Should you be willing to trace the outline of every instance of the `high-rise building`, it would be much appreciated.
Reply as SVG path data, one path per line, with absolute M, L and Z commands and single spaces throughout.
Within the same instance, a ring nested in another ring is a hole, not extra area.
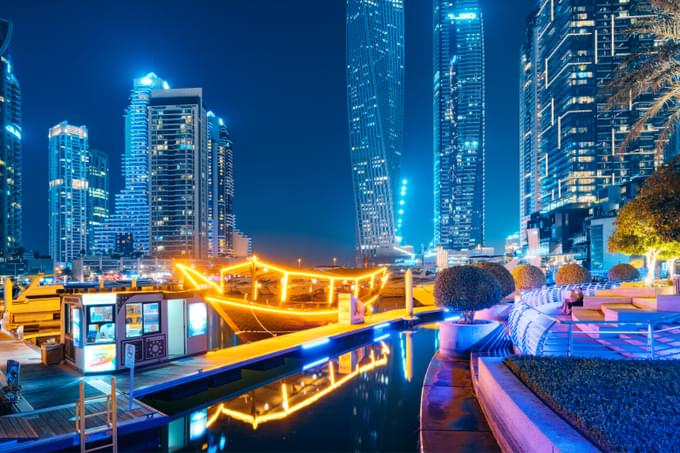
M 64 121 L 49 129 L 49 248 L 50 254 L 56 265 L 65 264 L 87 253 L 88 214 L 88 169 L 89 155 L 88 132 L 86 126 L 76 127 Z
M 434 40 L 433 93 L 434 127 L 434 189 L 435 205 L 434 220 L 435 224 L 434 245 L 453 250 L 463 250 L 475 248 L 484 244 L 485 218 L 485 64 L 483 16 L 478 0 L 434 0 L 433 36 Z
M 210 110 L 207 114 L 208 126 L 207 156 L 208 160 L 207 167 L 208 189 L 207 195 L 208 201 L 207 211 L 208 219 L 208 253 L 210 257 L 230 256 L 232 252 L 232 233 L 235 227 L 233 208 L 234 182 L 233 175 L 233 155 L 232 144 L 228 130 L 222 118 L 216 116 Z
M 396 243 L 395 213 L 399 179 L 399 168 L 402 145 L 404 90 L 404 8 L 402 0 L 347 0 L 346 11 L 346 68 L 350 150 L 357 230 L 357 258 L 369 260 L 394 253 L 393 248 Z
M 538 154 L 538 141 L 540 133 L 536 112 L 539 108 L 537 86 L 537 80 L 540 64 L 536 45 L 537 35 L 535 31 L 535 16 L 533 15 L 528 19 L 527 32 L 520 53 L 519 89 L 520 104 L 519 109 L 519 157 L 520 225 L 519 238 L 521 246 L 527 243 L 526 227 L 532 213 L 540 211 L 541 204 L 540 179 L 539 175 L 542 169 L 539 165 Z
M 12 61 L 9 54 L 9 46 L 12 35 L 13 26 L 11 22 L 0 19 L 0 160 L 2 164 L 0 168 L 0 214 L 0 256 L 7 256 L 15 252 L 22 242 L 22 161 L 21 144 L 22 132 L 21 109 L 21 90 L 13 69 Z
M 625 108 L 609 108 L 605 87 L 611 82 L 619 67 L 632 53 L 654 49 L 654 39 L 648 35 L 632 34 L 627 31 L 638 20 L 651 14 L 649 0 L 565 0 L 560 2 L 548 0 L 529 18 L 527 39 L 521 53 L 520 117 L 520 227 L 522 243 L 526 243 L 526 225 L 532 212 L 550 213 L 558 209 L 589 208 L 595 202 L 602 188 L 641 176 L 648 176 L 660 162 L 655 161 L 655 148 L 664 116 L 664 111 L 645 127 L 640 137 L 624 150 L 620 147 L 636 121 L 649 107 L 654 95 L 647 93 L 632 99 Z
M 148 107 L 152 90 L 170 89 L 169 84 L 152 72 L 143 77 L 134 79 L 128 107 L 125 112 L 125 149 L 122 160 L 122 170 L 124 181 L 124 187 L 120 193 L 115 194 L 114 205 L 114 212 L 104 226 L 97 235 L 96 252 L 102 254 L 108 254 L 114 251 L 116 247 L 116 233 L 132 233 L 132 246 L 136 253 L 149 254 L 149 231 L 150 227 L 149 218 L 149 148 Z
M 87 211 L 88 233 L 88 254 L 96 254 L 96 249 L 97 235 L 101 232 L 103 227 L 109 216 L 109 166 L 108 155 L 100 150 L 90 149 L 88 167 L 88 194 Z
M 208 253 L 208 223 L 207 206 L 208 178 L 207 115 L 203 100 L 202 88 L 157 90 L 152 91 L 148 106 L 149 155 L 150 242 L 151 255 L 164 258 L 182 257 L 193 258 L 206 258 Z

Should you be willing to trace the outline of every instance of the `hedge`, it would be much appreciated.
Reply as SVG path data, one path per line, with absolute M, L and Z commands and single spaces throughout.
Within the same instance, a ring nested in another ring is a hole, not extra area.
M 616 282 L 629 281 L 636 280 L 640 278 L 640 274 L 638 270 L 630 264 L 624 263 L 620 263 L 610 268 L 608 272 L 608 280 L 612 282 Z
M 471 319 L 474 311 L 489 308 L 497 304 L 502 298 L 502 291 L 496 279 L 488 272 L 477 267 L 467 266 L 456 266 L 442 270 L 437 275 L 434 286 L 435 302 L 437 306 L 463 312 L 466 320 Z
M 677 451 L 680 446 L 680 361 L 656 361 L 514 356 L 506 359 L 505 363 L 521 381 L 554 410 L 579 430 L 596 445 L 606 451 L 625 451 L 654 452 Z
M 576 263 L 570 263 L 564 265 L 558 269 L 555 275 L 555 283 L 558 285 L 569 285 L 587 283 L 591 281 L 591 275 L 588 270 Z
M 546 283 L 545 275 L 541 269 L 535 266 L 526 264 L 518 266 L 512 269 L 512 274 L 515 284 L 516 289 L 521 290 L 540 288 L 544 286 Z
M 490 273 L 496 279 L 500 286 L 502 291 L 502 296 L 505 297 L 511 294 L 515 291 L 515 284 L 511 273 L 503 265 L 492 262 L 478 262 L 471 265 L 482 269 Z

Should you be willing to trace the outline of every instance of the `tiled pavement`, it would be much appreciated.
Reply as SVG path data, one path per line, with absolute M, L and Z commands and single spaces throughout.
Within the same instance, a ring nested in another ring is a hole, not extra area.
M 437 354 L 431 361 L 426 374 L 421 397 L 421 450 L 428 453 L 435 452 L 496 452 L 500 451 L 476 399 L 473 392 L 468 359 L 446 359 Z

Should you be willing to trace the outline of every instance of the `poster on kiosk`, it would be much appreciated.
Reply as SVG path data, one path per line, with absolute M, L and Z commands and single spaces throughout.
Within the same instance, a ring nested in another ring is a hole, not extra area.
M 339 324 L 350 325 L 364 323 L 364 305 L 355 297 L 348 293 L 338 294 L 338 310 L 339 318 L 338 320 Z

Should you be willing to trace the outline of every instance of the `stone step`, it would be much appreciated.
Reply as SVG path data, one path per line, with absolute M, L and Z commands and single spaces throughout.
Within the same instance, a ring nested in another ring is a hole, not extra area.
M 633 300 L 629 297 L 625 297 L 603 296 L 584 296 L 584 304 L 583 308 L 588 309 L 592 309 L 599 310 L 602 304 L 630 304 Z

